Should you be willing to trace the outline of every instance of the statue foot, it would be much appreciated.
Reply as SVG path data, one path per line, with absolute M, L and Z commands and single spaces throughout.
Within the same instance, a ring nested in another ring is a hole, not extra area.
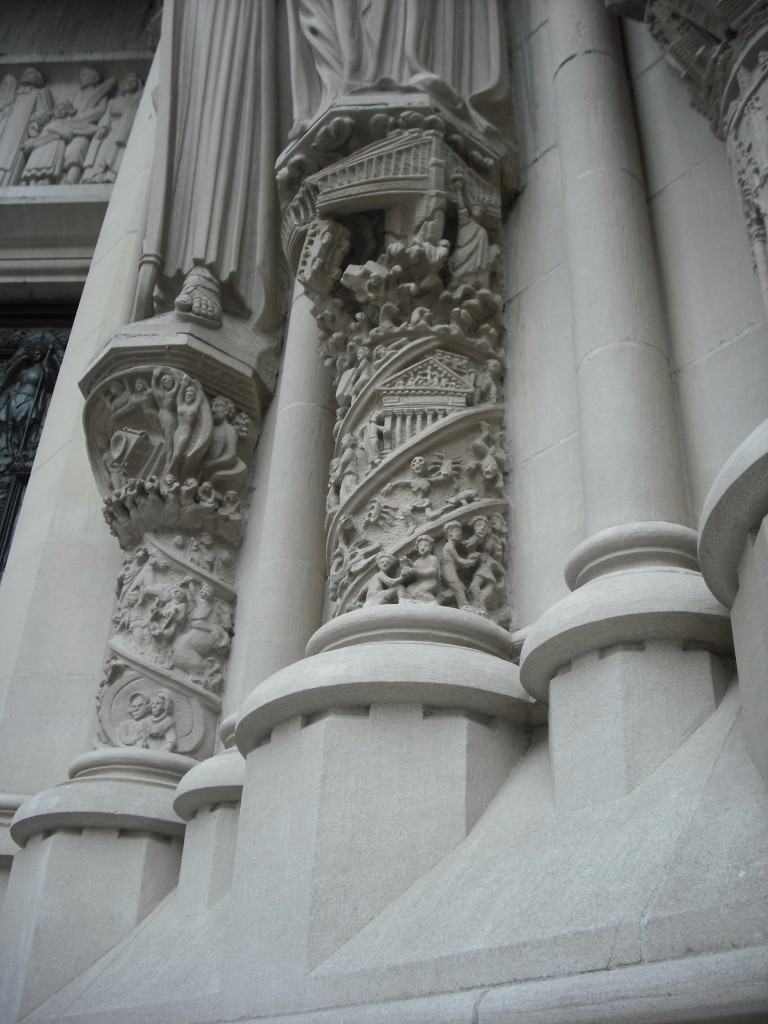
M 188 318 L 207 326 L 220 327 L 222 322 L 222 310 L 219 283 L 215 276 L 204 267 L 194 267 L 186 275 L 182 290 L 175 300 L 175 309 Z

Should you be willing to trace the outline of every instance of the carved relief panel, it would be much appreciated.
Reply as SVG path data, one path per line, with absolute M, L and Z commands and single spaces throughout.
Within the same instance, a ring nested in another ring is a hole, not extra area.
M 117 600 L 104 675 L 97 698 L 98 738 L 101 743 L 171 750 L 200 758 L 212 753 L 234 622 L 234 576 L 242 526 L 241 506 L 248 461 L 257 435 L 255 423 L 226 396 L 207 392 L 201 381 L 170 365 L 142 365 L 107 376 L 89 394 L 84 415 L 92 464 L 104 501 L 104 517 L 126 552 L 117 582 Z
M 0 65 L 0 186 L 76 184 L 110 184 L 115 181 L 143 91 L 148 60 L 120 60 L 108 65 L 96 58 L 93 63 L 47 62 L 25 67 L 13 64 Z

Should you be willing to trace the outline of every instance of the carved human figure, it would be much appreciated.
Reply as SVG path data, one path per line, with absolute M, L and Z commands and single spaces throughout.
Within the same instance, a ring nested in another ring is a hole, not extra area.
M 240 433 L 235 423 L 236 419 L 236 409 L 231 400 L 221 396 L 216 396 L 211 403 L 212 426 L 210 444 L 206 455 L 205 466 L 206 473 L 213 484 L 222 490 L 240 486 L 247 470 L 246 464 L 239 457 L 237 453 L 238 440 L 242 435 L 242 430 L 247 431 L 249 423 L 242 422 Z
M 459 609 L 467 609 L 471 607 L 468 598 L 466 588 L 460 576 L 460 570 L 473 570 L 480 560 L 480 555 L 475 551 L 468 557 L 463 556 L 459 550 L 463 532 L 462 525 L 459 521 L 452 521 L 444 526 L 443 532 L 446 539 L 441 554 L 440 564 L 441 578 L 450 595 L 454 598 Z
M 158 278 L 163 292 L 183 316 L 191 316 L 214 328 L 221 324 L 223 312 L 251 317 L 264 333 L 274 329 L 281 314 L 279 291 L 275 286 L 275 221 L 272 183 L 276 146 L 274 15 L 273 3 L 235 0 L 220 3 L 207 0 L 188 0 L 183 4 L 165 7 L 163 34 L 172 40 L 177 89 L 160 98 L 159 129 L 165 145 L 158 147 L 153 174 L 160 200 L 147 234 L 145 250 L 163 254 Z M 136 319 L 153 314 L 152 298 L 159 270 L 150 264 L 143 265 L 137 292 Z
M 172 751 L 176 749 L 177 741 L 177 728 L 173 713 L 173 700 L 166 690 L 160 688 L 150 701 L 150 715 L 146 728 L 147 741 L 146 746 L 150 749 Z
M 139 651 L 145 651 L 148 640 L 147 620 L 142 606 L 143 593 L 138 587 L 129 590 L 117 613 L 113 619 L 117 632 L 125 634 L 134 648 Z
M 385 413 L 378 411 L 369 417 L 366 429 L 365 444 L 369 465 L 369 471 L 381 461 L 383 451 L 391 444 L 391 430 L 386 425 Z
M 456 191 L 458 224 L 456 242 L 448 262 L 454 287 L 464 284 L 469 284 L 479 288 L 489 288 L 492 257 L 492 252 L 487 231 L 482 225 L 483 208 L 481 204 L 474 204 L 470 207 L 467 199 L 465 181 L 461 175 L 453 179 Z
M 503 486 L 503 476 L 506 463 L 506 455 L 503 445 L 503 435 L 494 436 L 494 432 L 488 423 L 483 422 L 479 426 L 479 436 L 472 444 L 472 448 L 477 457 L 469 466 L 470 472 L 480 475 L 484 491 L 487 497 L 499 493 Z
M 418 538 L 416 545 L 417 556 L 411 565 L 403 570 L 402 576 L 406 582 L 405 593 L 407 599 L 422 602 L 435 602 L 438 596 L 440 569 L 440 561 L 434 553 L 435 542 L 431 536 L 424 535 Z
M 167 464 L 168 471 L 179 477 L 189 463 L 190 448 L 193 432 L 198 424 L 201 410 L 205 398 L 201 384 L 185 374 L 175 393 L 176 403 L 176 423 L 171 444 L 169 460 Z
M 340 470 L 341 459 L 336 457 L 331 460 L 329 471 L 329 485 L 326 503 L 326 511 L 329 515 L 338 508 L 341 479 Z
M 379 0 L 360 4 L 357 0 L 291 0 L 288 6 L 294 113 L 300 123 L 315 116 L 336 98 L 357 86 L 371 86 L 382 78 L 432 93 L 448 105 L 465 110 L 463 100 L 478 126 L 486 129 L 490 123 L 502 131 L 505 126 L 507 91 L 503 17 L 498 0 Z
M 172 647 L 173 666 L 191 674 L 192 681 L 205 685 L 210 683 L 213 678 L 217 684 L 221 670 L 216 657 L 227 651 L 230 645 L 230 638 L 220 619 L 214 592 L 210 586 L 203 584 L 186 618 L 186 628 L 178 633 Z
M 120 168 L 127 143 L 137 113 L 143 90 L 141 80 L 137 74 L 130 72 L 120 84 L 118 96 L 109 100 L 96 130 L 84 163 L 83 183 L 114 183 Z
M 148 730 L 150 723 L 149 717 L 150 709 L 150 701 L 146 694 L 140 691 L 135 691 L 129 698 L 129 718 L 118 723 L 117 730 L 118 739 L 122 745 L 148 748 Z
M 73 138 L 67 122 L 73 117 L 74 109 L 71 103 L 65 101 L 55 104 L 52 119 L 45 113 L 31 120 L 28 126 L 27 137 L 21 148 L 26 158 L 26 163 L 19 182 L 25 185 L 54 184 L 60 181 L 64 172 L 64 156 L 67 140 Z
M 114 85 L 114 79 L 110 78 L 102 82 L 100 73 L 96 69 L 89 67 L 82 67 L 78 73 L 79 85 L 71 100 L 74 110 L 73 121 L 70 127 L 71 137 L 67 142 L 64 159 L 64 169 L 68 183 L 75 184 L 81 180 L 85 160 L 98 123 L 102 117 L 107 107 L 107 97 Z
M 377 571 L 366 586 L 364 594 L 364 605 L 367 606 L 397 603 L 399 598 L 404 592 L 402 575 L 390 575 L 399 563 L 393 555 L 381 553 L 376 560 Z
M 188 620 L 189 604 L 189 597 L 184 587 L 178 586 L 173 589 L 165 601 L 153 610 L 149 628 L 151 634 L 158 646 L 158 650 L 166 659 L 170 661 L 170 646 L 174 638 L 186 628 Z
M 152 390 L 158 409 L 158 415 L 160 427 L 165 445 L 166 461 L 166 472 L 169 472 L 169 466 L 173 456 L 173 439 L 177 424 L 176 399 L 182 379 L 165 368 L 156 366 L 152 376 Z
M 489 518 L 479 514 L 472 521 L 472 535 L 465 544 L 466 551 L 479 556 L 469 587 L 471 602 L 477 610 L 486 615 L 498 595 L 506 577 L 505 570 L 498 560 L 499 545 L 491 530 Z
M 31 351 L 21 350 L 19 356 L 9 361 L 0 373 L 0 424 L 6 437 L 6 444 L 17 452 L 32 448 L 37 444 L 50 393 L 54 383 L 58 366 L 55 354 L 50 350 L 46 352 L 34 347 Z
M 473 399 L 475 404 L 497 403 L 500 395 L 502 370 L 501 363 L 496 358 L 489 358 L 485 363 L 481 371 L 477 374 Z
M 21 151 L 21 146 L 26 137 L 28 126 L 32 120 L 43 124 L 53 112 L 53 100 L 49 89 L 45 87 L 44 77 L 38 69 L 29 66 L 23 73 L 17 87 L 9 80 L 12 76 L 4 78 L 4 108 L 0 113 L 2 124 L 0 132 L 0 186 L 17 184 L 20 179 L 24 164 L 24 155 Z
M 356 488 L 358 484 L 358 472 L 357 439 L 354 434 L 348 433 L 342 437 L 338 471 L 340 481 L 339 488 L 339 503 L 343 504 Z
M 196 538 L 190 538 L 186 555 L 187 560 L 189 564 L 205 570 L 213 574 L 216 561 L 216 553 L 213 540 L 210 534 L 204 532 Z

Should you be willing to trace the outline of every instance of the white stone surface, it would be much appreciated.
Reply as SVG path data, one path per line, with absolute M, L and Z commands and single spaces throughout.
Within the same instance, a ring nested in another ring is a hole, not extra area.
M 730 455 L 768 414 L 764 315 L 725 153 L 640 25 L 627 26 L 628 68 L 600 0 L 527 0 L 503 5 L 510 30 L 513 98 L 524 186 L 500 230 L 505 283 L 508 545 L 515 638 L 480 614 L 407 602 L 362 608 L 323 625 L 327 570 L 325 507 L 335 405 L 308 298 L 297 291 L 287 326 L 285 357 L 256 455 L 222 738 L 241 743 L 178 776 L 189 765 L 171 757 L 175 773 L 140 767 L 142 751 L 84 757 L 75 779 L 28 800 L 13 829 L 26 846 L 17 855 L 2 917 L 5 1022 L 31 1024 L 219 1024 L 242 1020 L 313 1024 L 680 1024 L 755 1024 L 768 1018 L 765 852 L 768 833 L 765 769 L 766 555 L 760 439 Z M 0 596 L 0 787 L 22 796 L 53 785 L 91 741 L 92 702 L 109 632 L 118 550 L 102 525 L 83 443 L 76 383 L 105 340 L 129 321 L 155 131 L 149 86 L 102 232 Z M 293 181 L 316 183 L 319 164 L 349 169 L 349 152 L 371 140 L 345 136 L 347 115 L 363 135 L 374 112 L 423 117 L 432 102 L 452 126 L 462 123 L 461 105 L 431 79 L 401 96 L 382 84 L 290 140 Z M 328 214 L 361 234 L 369 211 L 368 179 Z M 280 96 L 285 121 L 289 80 L 287 11 L 280 12 Z M 714 597 L 696 570 L 689 516 L 705 506 L 700 555 Z M 386 34 L 361 46 L 367 60 L 380 40 L 382 68 L 393 69 L 404 54 Z M 739 677 L 722 696 L 732 670 L 729 616 L 717 597 L 731 603 Z M 481 148 L 454 156 L 481 176 L 484 139 L 469 135 Z M 620 90 L 626 69 L 634 91 L 634 111 Z M 453 5 L 413 0 L 412 9 L 445 11 Z M 520 671 L 508 659 L 526 636 Z M 633 150 L 633 114 L 637 115 L 640 156 Z M 0 800 L 0 825 L 16 804 Z M 13 852 L 6 836 L 0 868 Z M 487 144 L 497 153 L 510 133 Z

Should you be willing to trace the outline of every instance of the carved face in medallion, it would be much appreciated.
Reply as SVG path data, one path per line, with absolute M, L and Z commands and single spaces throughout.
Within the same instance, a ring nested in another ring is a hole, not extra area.
M 142 692 L 136 692 L 130 697 L 129 711 L 131 718 L 137 721 L 143 718 L 149 713 L 150 704 L 148 699 Z
M 154 696 L 150 704 L 150 710 L 153 718 L 160 719 L 170 712 L 171 708 L 171 700 L 167 693 L 163 690 L 159 690 Z

